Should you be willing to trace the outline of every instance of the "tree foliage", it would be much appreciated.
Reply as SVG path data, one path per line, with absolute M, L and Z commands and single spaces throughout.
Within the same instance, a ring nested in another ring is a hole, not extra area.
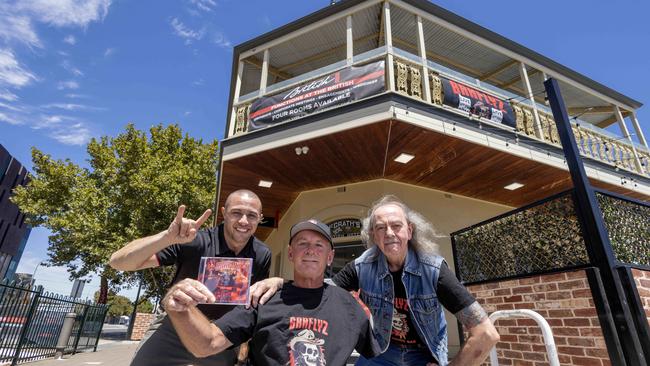
M 51 265 L 66 265 L 72 278 L 80 278 L 96 272 L 102 276 L 102 290 L 105 298 L 109 286 L 117 290 L 121 286 L 134 284 L 138 277 L 133 273 L 118 273 L 107 265 L 111 254 L 133 239 L 153 234 L 165 229 L 173 219 L 179 204 L 186 204 L 188 217 L 198 216 L 214 204 L 218 145 L 216 140 L 208 143 L 184 135 L 177 125 L 156 125 L 149 130 L 149 135 L 130 124 L 117 136 L 92 139 L 87 146 L 88 167 L 82 167 L 69 160 L 55 160 L 36 148 L 32 148 L 34 174 L 27 187 L 17 186 L 12 199 L 28 216 L 29 224 L 48 228 L 53 233 L 49 238 L 48 254 Z M 146 296 L 159 295 L 170 273 L 157 269 L 144 272 Z
M 115 294 L 113 291 L 109 291 L 106 304 L 109 306 L 107 315 L 113 317 L 117 317 L 125 315 L 130 316 L 133 310 L 133 302 L 125 296 Z M 140 298 L 137 308 L 137 312 L 148 313 L 152 313 L 154 306 L 148 299 Z M 95 291 L 94 298 L 96 302 L 99 300 L 100 295 L 100 291 Z

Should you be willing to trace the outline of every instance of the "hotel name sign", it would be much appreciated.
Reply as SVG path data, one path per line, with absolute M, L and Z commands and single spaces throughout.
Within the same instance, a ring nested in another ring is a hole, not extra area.
M 360 236 L 361 230 L 361 220 L 354 218 L 342 218 L 328 223 L 333 238 L 337 238 L 354 237 Z

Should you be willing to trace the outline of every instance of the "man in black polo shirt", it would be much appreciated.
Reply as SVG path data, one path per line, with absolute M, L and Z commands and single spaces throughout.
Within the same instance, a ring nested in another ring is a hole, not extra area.
M 232 257 L 253 258 L 252 283 L 268 277 L 271 263 L 271 252 L 267 246 L 253 236 L 258 224 L 262 218 L 262 206 L 259 197 L 250 190 L 238 190 L 229 195 L 222 210 L 225 222 L 217 227 L 205 229 L 199 229 L 212 213 L 210 209 L 206 210 L 201 217 L 196 220 L 184 218 L 185 206 L 180 205 L 176 217 L 167 230 L 151 236 L 134 240 L 116 252 L 111 256 L 110 265 L 117 270 L 134 271 L 159 266 L 176 265 L 176 272 L 171 286 L 186 278 L 197 279 L 201 257 Z M 202 359 L 196 358 L 185 349 L 167 317 L 163 315 L 156 319 L 140 344 L 132 362 L 133 366 L 160 365 L 234 365 L 237 361 L 236 349 L 213 357 Z M 200 309 L 209 319 L 216 319 L 221 314 L 214 312 L 218 308 L 206 306 Z

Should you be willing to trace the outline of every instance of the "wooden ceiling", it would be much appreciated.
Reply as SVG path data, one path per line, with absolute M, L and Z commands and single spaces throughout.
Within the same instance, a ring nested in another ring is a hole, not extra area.
M 270 217 L 282 216 L 301 191 L 310 190 L 383 178 L 515 207 L 523 206 L 568 189 L 572 186 L 569 173 L 563 170 L 434 132 L 396 120 L 377 123 L 227 161 L 223 163 L 220 203 L 220 208 L 229 193 L 237 189 L 246 188 L 258 193 L 263 203 L 265 216 Z M 650 198 L 619 186 L 593 181 L 594 186 L 646 201 Z M 403 152 L 411 154 L 416 157 L 406 165 L 392 160 Z M 507 191 L 503 187 L 515 181 L 525 185 L 516 191 Z M 257 187 L 260 179 L 272 181 L 272 188 Z M 309 153 L 297 155 L 294 148 L 308 145 Z M 259 228 L 257 234 L 264 239 L 270 233 L 270 229 Z

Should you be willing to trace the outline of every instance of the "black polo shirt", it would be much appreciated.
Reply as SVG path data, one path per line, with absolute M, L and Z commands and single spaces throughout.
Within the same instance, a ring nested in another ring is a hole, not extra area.
M 176 265 L 176 272 L 170 286 L 186 278 L 197 279 L 201 257 L 228 257 L 253 258 L 253 270 L 251 282 L 253 283 L 269 277 L 271 260 L 271 251 L 263 242 L 252 236 L 244 248 L 236 255 L 226 244 L 223 224 L 216 227 L 199 230 L 196 237 L 192 242 L 184 244 L 174 244 L 162 250 L 156 254 L 160 266 Z M 204 306 L 198 307 L 210 318 L 215 319 L 208 313 L 214 313 Z M 215 308 L 215 304 L 208 307 Z

